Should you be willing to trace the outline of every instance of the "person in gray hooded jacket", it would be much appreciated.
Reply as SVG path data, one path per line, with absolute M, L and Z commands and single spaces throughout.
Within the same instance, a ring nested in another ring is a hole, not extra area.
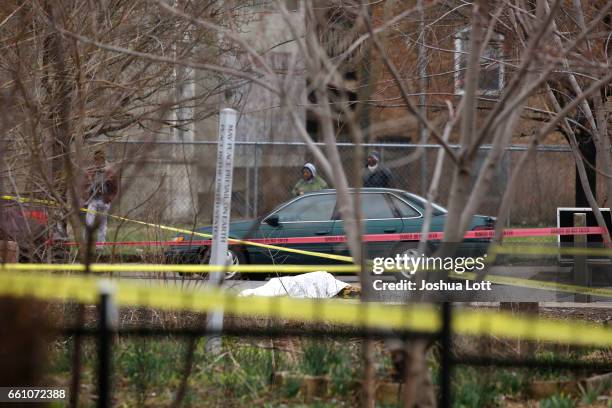
M 297 196 L 316 191 L 328 188 L 328 186 L 324 179 L 317 175 L 316 167 L 311 163 L 306 163 L 302 168 L 302 177 L 295 185 L 292 191 L 293 196 Z

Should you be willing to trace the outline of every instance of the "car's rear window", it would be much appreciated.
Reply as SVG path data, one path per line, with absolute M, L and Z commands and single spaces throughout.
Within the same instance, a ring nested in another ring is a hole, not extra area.
M 425 209 L 427 204 L 427 200 L 424 198 L 418 195 L 411 193 L 407 193 L 407 192 L 403 194 L 408 197 L 411 200 L 424 209 Z M 447 210 L 443 207 L 438 204 L 432 202 L 433 214 L 434 215 L 443 215 L 447 214 Z
M 408 204 L 398 198 L 394 196 L 391 196 L 391 200 L 399 212 L 401 218 L 411 218 L 420 217 L 421 215 L 420 213 Z
M 365 219 L 387 219 L 396 218 L 393 213 L 385 194 L 373 193 L 363 193 L 361 196 L 361 202 L 363 215 Z

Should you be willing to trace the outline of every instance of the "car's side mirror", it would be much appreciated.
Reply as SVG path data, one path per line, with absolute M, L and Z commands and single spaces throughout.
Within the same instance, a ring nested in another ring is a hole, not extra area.
M 274 215 L 271 215 L 264 220 L 265 223 L 273 227 L 278 227 L 280 224 L 279 220 L 279 216 L 276 214 L 272 214 Z

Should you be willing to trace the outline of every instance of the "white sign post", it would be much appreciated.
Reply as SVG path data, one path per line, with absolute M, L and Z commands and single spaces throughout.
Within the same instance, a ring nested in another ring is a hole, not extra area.
M 228 251 L 229 228 L 231 208 L 231 201 L 233 170 L 235 134 L 238 111 L 228 108 L 221 110 L 219 121 L 219 133 L 216 170 L 212 239 L 210 265 L 225 265 L 229 262 Z M 211 311 L 208 316 L 207 329 L 212 332 L 220 332 L 223 326 L 223 309 Z M 219 354 L 221 346 L 221 337 L 213 334 L 206 343 L 206 350 L 214 354 Z M 219 286 L 223 279 L 224 271 L 221 270 L 209 273 L 209 282 L 211 286 Z

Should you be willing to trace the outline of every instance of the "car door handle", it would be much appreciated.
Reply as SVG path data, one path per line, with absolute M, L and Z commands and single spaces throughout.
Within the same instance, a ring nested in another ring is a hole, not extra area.
M 315 232 L 316 235 L 325 235 L 329 234 L 329 231 L 325 230 L 320 230 Z
M 383 230 L 385 231 L 383 232 L 388 233 L 394 233 L 396 232 L 396 228 L 388 228 Z

